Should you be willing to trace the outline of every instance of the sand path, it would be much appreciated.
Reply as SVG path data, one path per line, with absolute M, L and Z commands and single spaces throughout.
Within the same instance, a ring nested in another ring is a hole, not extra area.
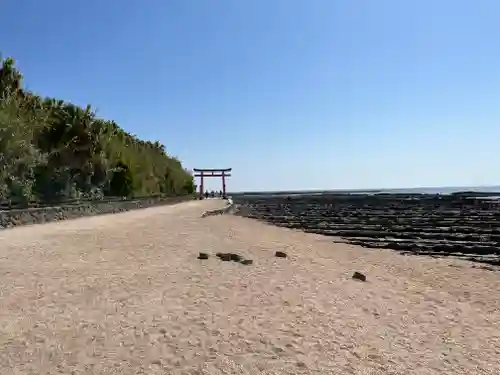
M 343 244 L 334 244 L 328 238 L 269 226 L 247 219 L 230 216 L 199 218 L 204 209 L 216 207 L 220 201 L 190 203 L 50 224 L 17 228 L 0 232 L 0 369 L 1 374 L 342 374 L 500 374 L 500 273 L 474 268 L 468 262 L 403 256 L 389 251 L 372 251 Z M 255 260 L 252 266 L 220 261 L 213 257 L 205 261 L 195 259 L 199 251 L 216 252 L 234 251 Z M 350 277 L 355 270 L 367 273 L 369 283 L 352 281 Z M 291 259 L 273 258 L 275 250 L 286 250 Z

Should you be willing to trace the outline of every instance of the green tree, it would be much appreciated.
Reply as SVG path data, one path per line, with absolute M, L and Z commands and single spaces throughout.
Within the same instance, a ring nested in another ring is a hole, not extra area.
M 0 200 L 8 199 L 21 201 L 38 200 L 61 200 L 73 198 L 102 196 L 106 194 L 123 195 L 192 194 L 194 184 L 192 175 L 183 168 L 179 160 L 168 155 L 164 146 L 159 142 L 144 141 L 120 128 L 115 122 L 99 118 L 89 105 L 83 108 L 56 98 L 45 98 L 25 90 L 22 85 L 23 76 L 15 66 L 15 62 L 11 57 L 1 61 L 0 74 Z
M 120 162 L 115 169 L 112 175 L 109 188 L 109 194 L 113 196 L 117 196 L 126 197 L 130 196 L 134 190 L 134 186 L 133 175 L 128 166 Z

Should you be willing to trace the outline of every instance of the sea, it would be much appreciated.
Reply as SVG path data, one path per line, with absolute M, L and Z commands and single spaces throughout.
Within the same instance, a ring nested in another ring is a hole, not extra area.
M 408 188 L 384 189 L 348 190 L 339 190 L 335 189 L 331 190 L 299 190 L 283 191 L 233 192 L 228 194 L 232 196 L 252 196 L 256 195 L 264 197 L 280 196 L 284 195 L 291 196 L 299 196 L 322 195 L 338 193 L 349 194 L 378 194 L 382 193 L 391 194 L 434 194 L 447 195 L 455 193 L 464 192 L 493 193 L 495 196 L 500 195 L 500 185 L 493 186 L 471 186 L 449 187 L 430 187 Z

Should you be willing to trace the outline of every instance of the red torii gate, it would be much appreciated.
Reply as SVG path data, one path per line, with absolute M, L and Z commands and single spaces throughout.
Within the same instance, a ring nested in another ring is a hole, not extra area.
M 200 196 L 202 197 L 204 193 L 204 177 L 222 177 L 222 187 L 223 197 L 226 198 L 226 182 L 225 178 L 231 176 L 230 172 L 232 171 L 232 168 L 220 169 L 200 169 L 194 168 L 193 170 L 195 173 L 194 177 L 200 177 Z

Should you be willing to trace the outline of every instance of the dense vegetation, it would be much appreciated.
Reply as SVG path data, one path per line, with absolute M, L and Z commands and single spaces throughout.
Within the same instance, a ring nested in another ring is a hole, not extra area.
M 22 74 L 16 69 L 14 59 L 9 58 L 1 60 L 0 79 L 0 201 L 24 202 L 37 201 L 42 202 L 84 198 L 99 199 L 105 196 L 136 196 L 192 194 L 195 189 L 193 176 L 183 168 L 179 160 L 166 154 L 164 146 L 158 142 L 143 141 L 121 129 L 115 122 L 98 118 L 90 106 L 82 108 L 62 100 L 41 97 L 22 88 Z

